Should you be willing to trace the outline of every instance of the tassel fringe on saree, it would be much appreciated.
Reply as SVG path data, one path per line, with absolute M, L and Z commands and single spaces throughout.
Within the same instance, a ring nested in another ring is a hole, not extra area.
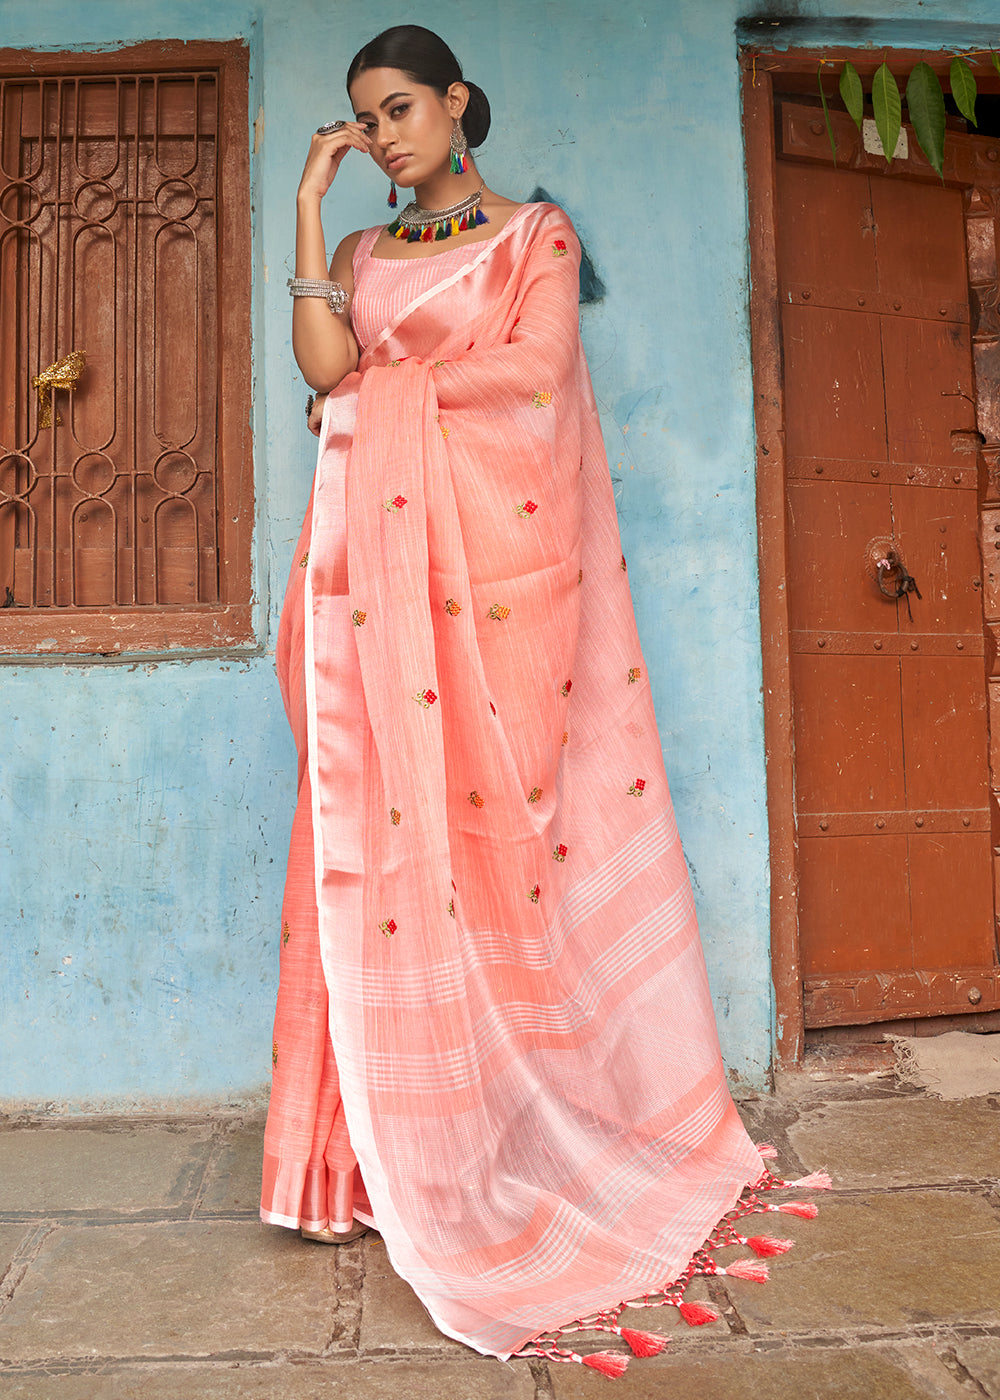
M 597 415 L 578 333 L 578 242 L 566 217 L 551 205 L 529 205 L 412 300 L 366 346 L 359 369 L 327 399 L 304 569 L 292 568 L 304 621 L 300 650 L 286 647 L 285 695 L 300 744 L 301 820 L 311 825 L 320 958 L 303 997 L 328 1001 L 334 1086 L 305 1177 L 285 1180 L 281 1143 L 268 1145 L 264 1184 L 313 1199 L 312 1212 L 264 1211 L 279 1223 L 349 1222 L 352 1213 L 379 1226 L 395 1270 L 411 1284 L 442 1331 L 486 1354 L 543 1354 L 618 1374 L 625 1357 L 567 1351 L 559 1338 L 582 1324 L 618 1334 L 640 1355 L 659 1350 L 662 1339 L 617 1326 L 625 1300 L 664 1301 L 702 1322 L 715 1314 L 683 1300 L 690 1277 L 719 1272 L 710 1249 L 742 1241 L 735 1223 L 751 1210 L 811 1211 L 765 1205 L 755 1192 L 778 1185 L 742 1128 L 726 1087 L 687 874 L 674 822 Z M 758 1236 L 755 1253 L 780 1253 L 789 1243 Z M 727 1272 L 758 1279 L 767 1268 L 753 1260 Z M 331 1082 L 314 1063 L 310 1083 Z

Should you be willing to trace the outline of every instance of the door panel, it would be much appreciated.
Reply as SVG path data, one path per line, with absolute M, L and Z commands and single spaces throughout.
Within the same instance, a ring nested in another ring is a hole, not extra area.
M 982 564 L 979 543 L 976 399 L 962 191 L 894 176 L 778 161 L 778 262 L 787 439 L 786 516 L 799 896 L 799 941 L 807 1026 L 988 1009 L 1000 1002 L 995 933 Z M 898 599 L 880 590 L 878 563 L 891 549 L 901 556 L 919 591 Z

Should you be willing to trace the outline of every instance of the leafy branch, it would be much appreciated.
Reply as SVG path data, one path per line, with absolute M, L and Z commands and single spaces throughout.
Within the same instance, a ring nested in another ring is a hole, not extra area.
M 909 118 L 918 144 L 934 170 L 942 177 L 946 127 L 945 95 L 939 77 L 927 62 L 921 61 L 911 71 L 905 84 L 905 99 Z M 873 116 L 887 164 L 891 165 L 902 125 L 902 97 L 895 77 L 884 60 L 872 77 L 871 96 Z M 960 114 L 976 126 L 975 108 L 977 95 L 976 77 L 966 55 L 954 55 L 951 61 L 949 75 L 951 95 Z M 861 77 L 851 62 L 845 60 L 839 76 L 839 93 L 850 116 L 861 131 L 864 117 L 865 95 Z M 836 165 L 836 144 L 823 83 L 823 69 L 831 60 L 821 59 L 817 76 L 827 134 Z M 1000 54 L 990 49 L 993 67 L 1000 76 Z

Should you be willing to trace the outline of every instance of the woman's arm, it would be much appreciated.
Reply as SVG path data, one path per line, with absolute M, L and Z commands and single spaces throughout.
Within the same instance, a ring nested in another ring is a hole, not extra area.
M 350 297 L 353 292 L 352 257 L 360 234 L 350 235 L 340 243 L 327 270 L 324 233 L 321 218 L 321 204 L 347 151 L 353 147 L 368 154 L 369 142 L 358 123 L 348 123 L 337 132 L 313 136 L 297 197 L 296 244 L 296 277 L 339 282 Z M 308 385 L 325 394 L 358 366 L 358 349 L 350 328 L 349 311 L 334 315 L 323 298 L 302 296 L 294 298 L 292 335 L 294 356 Z

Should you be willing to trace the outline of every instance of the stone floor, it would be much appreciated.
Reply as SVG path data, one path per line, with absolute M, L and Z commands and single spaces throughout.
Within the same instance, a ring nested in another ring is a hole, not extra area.
M 262 1123 L 223 1117 L 200 1119 L 0 1120 L 0 1395 L 11 1400 L 377 1400 L 577 1400 L 607 1394 L 630 1400 L 918 1400 L 1000 1396 L 1000 1097 L 944 1103 L 906 1089 L 878 1069 L 849 1074 L 813 1057 L 810 1070 L 780 1079 L 777 1095 L 740 1106 L 752 1134 L 779 1147 L 778 1167 L 787 1178 L 826 1166 L 837 1181 L 815 1221 L 775 1216 L 797 1247 L 772 1263 L 771 1283 L 763 1286 L 735 1279 L 697 1280 L 693 1292 L 720 1305 L 723 1318 L 708 1327 L 688 1328 L 667 1308 L 664 1317 L 637 1314 L 634 1324 L 670 1335 L 666 1354 L 632 1363 L 626 1376 L 613 1382 L 582 1366 L 485 1360 L 438 1334 L 407 1287 L 390 1271 L 382 1243 L 373 1237 L 339 1249 L 306 1244 L 290 1232 L 259 1225 L 256 1212 Z

